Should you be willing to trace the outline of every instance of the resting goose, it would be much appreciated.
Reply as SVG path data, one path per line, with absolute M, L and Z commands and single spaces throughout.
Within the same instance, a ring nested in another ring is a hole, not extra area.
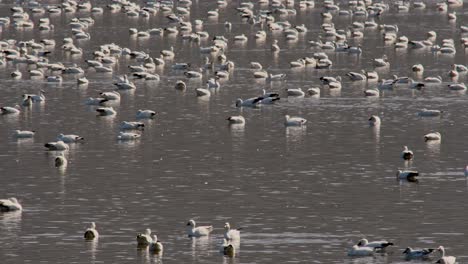
M 129 140 L 133 140 L 137 139 L 141 137 L 141 135 L 136 133 L 124 132 L 120 131 L 118 136 L 117 137 L 118 140 L 123 140 L 121 141 Z
M 163 246 L 161 242 L 157 239 L 157 235 L 153 235 L 152 243 L 151 241 L 149 244 L 149 251 L 153 252 L 154 253 L 158 254 L 162 253 L 163 250 Z
M 316 87 L 311 87 L 313 88 L 309 88 L 307 91 L 307 94 L 311 96 L 314 96 L 319 97 L 320 95 L 320 88 Z
M 231 229 L 230 224 L 227 222 L 226 221 L 224 228 L 225 229 L 224 238 L 228 241 L 240 241 L 240 229 Z
M 351 80 L 352 81 L 360 81 L 367 80 L 367 78 L 365 74 L 363 73 L 354 72 L 350 72 L 345 75 L 348 76 Z
M 368 89 L 364 91 L 364 95 L 368 97 L 378 97 L 379 95 L 379 90 L 375 89 Z
M 287 95 L 290 96 L 302 97 L 305 96 L 305 92 L 300 88 L 290 88 L 285 91 L 287 91 Z
M 58 135 L 57 139 L 58 141 L 62 141 L 66 143 L 75 143 L 84 140 L 84 138 L 77 135 L 70 134 L 66 135 L 65 135 L 61 133 L 61 134 Z
M 13 107 L 6 106 L 4 107 L 0 107 L 0 111 L 2 115 L 9 114 L 19 114 L 20 112 L 20 107 L 21 106 L 17 105 Z
M 407 180 L 411 182 L 412 182 L 416 181 L 416 177 L 419 176 L 419 172 L 417 171 L 403 170 L 405 171 L 399 170 L 398 170 L 396 175 L 398 180 Z
M 449 84 L 448 87 L 450 90 L 459 91 L 463 91 L 467 89 L 466 85 L 463 83 L 455 83 L 453 84 Z
M 253 97 L 255 98 L 250 98 L 245 100 L 238 98 L 236 101 L 236 107 L 255 107 L 261 103 L 262 97 Z
M 223 243 L 221 247 L 221 251 L 225 256 L 234 257 L 235 255 L 235 246 L 230 243 L 229 243 L 227 239 L 223 239 Z
M 49 142 L 44 145 L 48 150 L 53 151 L 64 151 L 69 149 L 69 148 L 68 144 L 67 144 L 62 141 L 58 141 L 56 142 Z
M 361 247 L 357 245 L 353 245 L 353 246 L 348 252 L 348 256 L 369 256 L 373 256 L 375 252 L 374 248 L 372 247 Z
M 409 147 L 405 146 L 404 145 L 404 150 L 402 151 L 401 156 L 404 160 L 409 160 L 413 159 L 414 155 L 412 151 L 407 148 Z
M 369 125 L 372 126 L 380 126 L 381 122 L 381 121 L 380 117 L 376 116 L 377 115 L 373 115 L 367 120 L 369 121 Z
M 441 134 L 438 132 L 431 132 L 433 133 L 429 133 L 424 136 L 424 140 L 426 141 L 433 140 L 441 140 Z
M 306 124 L 307 120 L 303 118 L 299 117 L 292 117 L 288 115 L 285 115 L 285 126 L 302 126 Z
M 32 138 L 34 136 L 35 132 L 36 131 L 19 130 L 15 130 L 13 134 L 14 137 L 19 138 Z
M 423 108 L 419 113 L 418 111 L 418 115 L 422 117 L 433 117 L 440 116 L 443 111 L 439 110 L 427 109 Z
M 420 249 L 412 249 L 411 247 L 407 247 L 403 252 L 404 255 L 406 260 L 417 259 L 425 259 L 429 258 L 429 257 L 435 249 L 428 248 Z
M 112 116 L 116 115 L 117 112 L 112 108 L 114 107 L 99 107 L 101 108 L 97 108 L 96 111 L 97 111 L 99 116 Z
M 98 238 L 99 236 L 99 234 L 96 228 L 95 222 L 91 222 L 91 226 L 85 230 L 84 237 L 86 240 L 93 240 Z
M 146 229 L 144 234 L 139 233 L 138 235 L 137 233 L 137 238 L 136 236 L 138 246 L 146 246 L 150 245 L 153 241 L 153 240 L 151 237 L 151 229 L 147 228 L 149 229 Z
M 200 226 L 196 227 L 196 223 L 192 218 L 187 224 L 188 228 L 187 229 L 187 235 L 190 237 L 195 237 L 208 236 L 213 230 L 213 226 Z
M 439 260 L 435 263 L 448 264 L 455 264 L 456 262 L 456 257 L 452 256 L 446 256 L 445 250 L 443 246 L 439 246 L 437 250 L 440 252 L 441 252 L 441 256 Z
M 365 238 L 358 241 L 357 246 L 362 247 L 368 247 L 376 249 L 384 249 L 389 246 L 394 245 L 392 242 L 384 241 L 374 241 L 370 242 L 366 239 Z
M 140 122 L 135 122 L 137 121 L 132 122 L 124 121 L 120 124 L 120 129 L 123 130 L 135 130 L 144 129 L 144 123 Z
M 21 205 L 16 198 L 12 197 L 13 198 L 4 199 L 0 199 L 0 210 L 1 212 L 16 211 L 20 211 L 22 210 L 22 206 Z
M 121 96 L 119 95 L 121 94 L 116 91 L 113 91 L 109 92 L 101 92 L 100 95 L 101 96 L 105 99 L 108 100 L 120 101 Z
M 231 116 L 226 119 L 227 120 L 228 120 L 230 124 L 245 124 L 245 119 L 244 117 L 239 115 L 240 116 Z
M 424 82 L 429 83 L 442 83 L 443 81 L 441 76 L 438 76 L 434 77 L 426 77 L 424 80 Z
M 151 110 L 138 110 L 136 116 L 136 118 L 141 119 L 146 119 L 153 118 L 156 114 L 156 112 Z
M 54 162 L 55 167 L 59 168 L 60 167 L 66 167 L 68 162 L 66 158 L 62 155 L 58 155 L 60 156 L 55 157 Z

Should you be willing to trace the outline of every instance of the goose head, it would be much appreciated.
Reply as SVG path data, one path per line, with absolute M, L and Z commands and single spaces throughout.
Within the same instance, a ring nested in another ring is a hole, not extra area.
M 242 105 L 243 101 L 242 99 L 238 98 L 236 101 L 236 106 L 239 107 Z
M 368 240 L 366 239 L 362 239 L 358 241 L 357 245 L 360 247 L 364 246 L 368 244 Z
M 192 219 L 191 218 L 187 224 L 187 226 L 195 227 L 196 225 L 195 221 Z
M 230 229 L 230 225 L 227 221 L 224 226 L 224 229 L 227 231 L 231 230 Z
M 402 254 L 406 254 L 411 252 L 413 250 L 409 247 L 407 247 L 402 253 Z

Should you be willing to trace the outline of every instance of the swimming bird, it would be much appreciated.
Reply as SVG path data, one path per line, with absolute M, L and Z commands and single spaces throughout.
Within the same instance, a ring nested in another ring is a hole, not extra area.
M 426 141 L 433 140 L 441 140 L 441 134 L 438 132 L 432 132 L 430 133 L 429 133 L 424 136 L 424 140 Z
M 141 119 L 148 119 L 153 118 L 156 114 L 156 112 L 152 110 L 141 110 L 141 109 L 137 111 L 136 118 Z
M 186 90 L 186 83 L 181 80 L 178 80 L 175 85 L 175 89 L 183 91 L 184 90 Z
M 448 87 L 450 90 L 461 91 L 467 90 L 467 88 L 465 84 L 463 83 L 455 83 L 453 84 L 449 84 Z
M 98 238 L 99 236 L 99 234 L 97 230 L 96 231 L 96 226 L 95 222 L 91 222 L 91 226 L 85 230 L 84 237 L 87 240 L 93 240 Z
M 235 246 L 230 243 L 229 243 L 227 239 L 223 239 L 223 243 L 221 247 L 221 251 L 225 256 L 234 257 L 236 252 L 235 247 Z
M 226 221 L 224 228 L 225 232 L 224 233 L 224 238 L 228 241 L 240 241 L 240 229 L 233 229 L 231 228 L 229 223 L 227 222 Z
M 29 97 L 33 100 L 31 101 L 35 103 L 37 102 L 41 102 L 45 101 L 46 97 L 45 99 L 45 92 L 44 90 L 40 90 L 39 94 L 24 94 L 23 97 Z
M 245 99 L 245 100 L 238 98 L 236 101 L 236 107 L 255 107 L 261 103 L 262 97 L 252 97 L 254 98 Z
M 429 109 L 423 108 L 419 113 L 418 111 L 418 115 L 422 117 L 433 117 L 440 116 L 443 111 L 439 110 Z
M 141 137 L 141 135 L 140 134 L 127 132 L 120 131 L 118 136 L 117 137 L 118 140 L 126 141 L 127 140 L 135 140 Z
M 404 170 L 398 170 L 396 175 L 397 177 L 397 179 L 402 179 L 407 180 L 411 182 L 413 182 L 417 181 L 416 178 L 418 175 L 419 177 L 419 173 L 418 171 Z
M 62 141 L 57 141 L 55 142 L 49 142 L 44 145 L 48 150 L 53 151 L 65 151 L 69 149 L 69 148 L 68 144 L 67 144 Z
M 273 53 L 277 53 L 280 52 L 281 49 L 280 48 L 278 44 L 278 40 L 274 40 L 271 46 L 271 50 Z
M 58 155 L 60 156 L 55 157 L 54 162 L 55 167 L 66 167 L 68 162 L 66 158 L 62 155 Z
M 19 211 L 23 210 L 21 205 L 16 198 L 12 197 L 13 198 L 4 199 L 0 199 L 0 212 Z
M 197 96 L 202 97 L 207 97 L 211 96 L 211 93 L 209 89 L 205 88 L 196 88 L 195 91 Z
M 307 121 L 306 119 L 299 117 L 292 117 L 288 115 L 285 115 L 285 126 L 304 126 Z
M 368 89 L 364 91 L 364 95 L 368 97 L 378 97 L 380 93 L 379 94 L 379 90 L 375 89 Z
M 208 236 L 213 230 L 213 226 L 200 226 L 196 227 L 196 222 L 192 219 L 190 219 L 187 224 L 187 235 L 190 237 L 195 237 Z
M 369 121 L 369 125 L 372 126 L 380 126 L 381 122 L 381 121 L 380 117 L 376 116 L 377 115 L 373 115 L 367 120 Z
M 58 141 L 62 141 L 66 143 L 75 143 L 84 140 L 84 138 L 77 135 L 70 134 L 66 135 L 65 135 L 61 133 L 61 134 L 58 135 L 57 139 Z
M 357 245 L 353 245 L 353 246 L 348 252 L 348 256 L 373 256 L 375 252 L 374 248 L 372 247 L 364 247 L 366 246 L 361 247 Z
M 245 124 L 245 119 L 244 117 L 239 115 L 240 116 L 231 116 L 226 119 L 227 120 L 229 121 L 229 124 Z
M 433 253 L 435 249 L 430 248 L 418 249 L 412 249 L 411 247 L 407 247 L 403 252 L 402 254 L 404 254 L 406 260 L 417 259 L 425 259 L 429 258 L 432 253 Z
M 320 88 L 316 87 L 311 87 L 313 88 L 309 88 L 307 91 L 307 94 L 311 96 L 314 96 L 319 97 L 320 95 Z
M 287 95 L 290 96 L 302 97 L 306 94 L 305 93 L 301 88 L 289 88 L 285 91 L 287 91 Z
M 153 238 L 151 242 L 149 244 L 149 251 L 150 251 L 154 253 L 159 254 L 163 252 L 163 246 L 161 242 L 157 239 L 157 235 L 153 234 Z
M 150 230 L 149 228 L 144 231 L 146 232 L 142 234 L 142 233 L 137 234 L 137 238 L 136 236 L 138 246 L 146 246 L 150 245 L 153 241 L 152 237 L 151 236 L 151 228 Z
M 101 92 L 100 95 L 101 96 L 106 100 L 109 100 L 120 101 L 121 96 L 119 92 L 115 91 L 112 91 L 108 92 Z
M 144 129 L 144 123 L 140 122 L 135 122 L 137 121 L 132 122 L 124 121 L 120 124 L 120 129 L 123 130 L 135 130 Z
M 4 106 L 6 107 L 0 107 L 0 111 L 2 115 L 11 114 L 19 114 L 20 112 L 20 106 L 18 105 L 13 106 L 15 107 Z
M 103 116 L 111 116 L 116 115 L 117 112 L 112 108 L 114 107 L 99 107 L 101 108 L 97 108 L 96 110 L 98 113 L 98 115 Z
M 36 131 L 20 130 L 15 130 L 13 134 L 14 137 L 19 138 L 32 138 L 34 136 L 35 132 Z
M 407 146 L 404 146 L 404 150 L 402 151 L 401 156 L 404 160 L 411 160 L 414 156 L 413 152 L 410 150 L 409 150 Z
M 31 106 L 33 102 L 31 97 L 30 96 L 26 96 L 23 100 L 21 104 L 23 106 Z
M 439 246 L 437 249 L 437 251 L 441 252 L 441 256 L 439 260 L 435 263 L 448 264 L 455 264 L 456 262 L 456 257 L 452 256 L 446 256 L 445 248 L 443 246 Z
M 359 240 L 357 244 L 357 246 L 362 247 L 368 247 L 376 249 L 384 249 L 389 246 L 394 245 L 392 242 L 384 241 L 386 240 L 380 241 L 374 241 L 370 242 L 366 239 L 364 238 L 360 240 Z

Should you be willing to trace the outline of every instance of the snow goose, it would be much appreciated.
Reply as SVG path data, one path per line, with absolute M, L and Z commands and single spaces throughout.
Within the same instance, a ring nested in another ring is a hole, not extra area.
M 211 93 L 209 89 L 205 88 L 196 88 L 195 91 L 197 96 L 200 97 L 210 97 L 211 95 Z
M 410 78 L 409 81 L 409 88 L 416 89 L 423 89 L 425 86 L 425 84 L 421 82 L 417 82 Z
M 380 117 L 376 116 L 377 115 L 373 115 L 367 120 L 369 121 L 369 125 L 372 126 L 380 126 L 381 122 L 381 121 Z
M 264 99 L 268 97 L 279 97 L 279 94 L 275 92 L 268 92 L 264 89 L 262 89 L 262 93 L 261 97 Z
M 61 133 L 61 134 L 58 135 L 57 139 L 58 141 L 62 141 L 66 143 L 75 143 L 84 140 L 84 138 L 77 135 L 70 134 L 66 135 L 65 135 Z
M 59 168 L 63 168 L 67 166 L 68 161 L 67 160 L 63 155 L 60 155 L 55 157 L 54 162 L 55 167 Z
M 390 63 L 389 63 L 386 55 L 385 55 L 381 58 L 379 58 L 373 59 L 373 65 L 376 67 L 385 67 L 390 65 Z
M 34 136 L 35 132 L 36 131 L 19 130 L 15 130 L 13 134 L 14 137 L 19 138 L 32 138 Z
M 270 72 L 269 76 L 269 80 L 272 81 L 280 81 L 284 79 L 285 79 L 286 75 L 287 74 L 282 73 L 278 74 L 271 74 Z
M 123 80 L 115 83 L 114 84 L 117 88 L 118 89 L 123 90 L 127 90 L 136 89 L 136 88 L 135 84 L 128 79 L 127 75 L 124 75 L 123 78 Z
M 35 102 L 41 102 L 45 101 L 46 97 L 45 99 L 45 92 L 44 90 L 40 90 L 39 94 L 38 95 L 36 94 L 26 94 L 22 96 L 27 96 L 31 97 L 32 101 Z
M 194 79 L 201 79 L 203 76 L 202 69 L 198 70 L 200 71 L 190 71 L 184 72 L 184 74 L 187 78 Z
M 116 115 L 117 112 L 112 108 L 114 107 L 99 107 L 101 108 L 97 108 L 96 110 L 98 113 L 98 115 L 103 116 L 112 116 Z
M 84 237 L 87 240 L 93 240 L 98 238 L 99 236 L 99 234 L 97 230 L 96 231 L 96 226 L 95 222 L 91 222 L 91 223 L 90 227 L 85 230 Z
M 421 64 L 417 64 L 413 65 L 411 69 L 412 69 L 413 72 L 420 73 L 422 74 L 424 70 L 424 66 Z
M 110 101 L 101 97 L 96 98 L 90 97 L 86 99 L 85 104 L 88 105 L 105 105 L 103 104 L 107 102 Z
M 414 155 L 412 151 L 407 148 L 409 147 L 405 146 L 404 145 L 404 150 L 402 151 L 401 156 L 404 160 L 409 160 L 413 159 Z
M 22 73 L 18 70 L 13 71 L 11 74 L 10 74 L 13 79 L 21 79 L 22 75 Z
M 430 109 L 423 108 L 419 113 L 418 111 L 418 115 L 422 117 L 435 117 L 439 116 L 444 112 L 440 110 Z
M 207 17 L 212 18 L 217 18 L 219 15 L 219 9 L 214 9 L 216 10 L 211 10 L 207 12 Z
M 259 70 L 261 71 L 255 71 L 253 74 L 254 78 L 259 79 L 266 79 L 268 76 L 268 72 L 264 70 Z
M 309 88 L 307 91 L 307 94 L 311 96 L 315 96 L 319 97 L 320 95 L 320 88 L 316 87 L 311 87 L 313 88 Z
M 101 92 L 100 94 L 104 99 L 109 100 L 120 101 L 121 96 L 119 95 L 121 94 L 116 91 L 113 91 L 109 92 Z
M 55 142 L 49 142 L 44 145 L 48 150 L 53 151 L 64 151 L 69 149 L 69 145 L 62 141 L 57 141 Z
M 245 124 L 245 119 L 244 117 L 239 115 L 240 116 L 231 116 L 226 119 L 227 120 L 229 121 L 229 124 Z
M 207 84 L 207 88 L 217 89 L 220 88 L 220 83 L 219 83 L 217 78 L 211 78 L 206 82 Z
M 248 40 L 247 36 L 244 35 L 246 34 L 240 34 L 242 35 L 238 35 L 234 37 L 234 41 L 239 42 L 246 42 Z
M 299 59 L 295 61 L 290 62 L 290 67 L 293 68 L 304 68 L 306 64 L 306 61 L 302 58 Z
M 285 126 L 304 126 L 306 124 L 307 120 L 303 118 L 299 117 L 292 117 L 288 115 L 285 115 L 285 123 L 284 121 Z
M 250 68 L 253 69 L 258 70 L 262 70 L 263 66 L 258 62 L 250 62 Z
M 21 103 L 22 106 L 31 106 L 33 102 L 31 97 L 30 96 L 26 96 L 25 99 L 24 97 Z
M 281 97 L 263 97 L 259 103 L 262 104 L 272 104 L 281 99 L 279 98 Z
M 378 97 L 379 95 L 379 90 L 375 89 L 368 89 L 364 91 L 364 95 L 368 97 Z
M 148 119 L 153 118 L 156 114 L 156 112 L 151 110 L 138 110 L 136 116 L 136 118 L 143 119 Z
M 433 140 L 441 140 L 441 134 L 438 132 L 432 132 L 430 133 L 429 133 L 424 136 L 424 140 L 426 141 Z
M 280 52 L 280 48 L 278 44 L 278 40 L 274 40 L 271 46 L 271 51 L 275 53 L 276 53 Z
M 361 72 L 361 73 L 354 72 L 350 72 L 345 75 L 349 77 L 351 81 L 360 81 L 367 80 L 367 78 L 365 74 Z
M 244 100 L 240 98 L 239 97 L 236 101 L 236 107 L 257 107 L 260 103 L 263 98 L 261 97 L 254 97 L 252 98 L 246 99 Z
M 285 91 L 287 91 L 287 95 L 290 96 L 302 97 L 306 95 L 305 94 L 304 91 L 300 88 L 289 88 Z
M 178 80 L 175 85 L 175 89 L 178 90 L 182 91 L 186 90 L 187 85 L 186 84 L 184 81 L 180 80 Z
M 332 81 L 328 83 L 328 85 L 330 89 L 341 89 L 342 85 L 341 84 L 341 76 L 337 76 L 339 77 L 336 77 L 336 81 Z
M 452 84 L 449 84 L 448 87 L 450 90 L 463 91 L 467 89 L 466 85 L 463 83 L 456 83 Z
M 160 53 L 163 57 L 168 58 L 173 58 L 175 55 L 173 45 L 172 47 L 171 45 L 170 50 L 162 50 Z
M 379 89 L 392 89 L 395 83 L 395 81 L 391 79 L 387 80 L 383 79 L 379 81 L 378 86 Z
M 445 248 L 443 246 L 439 246 L 437 249 L 437 251 L 441 252 L 441 256 L 439 260 L 435 263 L 448 264 L 455 264 L 456 262 L 456 257 L 452 256 L 446 256 Z
M 141 136 L 140 134 L 128 132 L 124 132 L 120 131 L 118 136 L 117 137 L 118 140 L 126 141 L 127 140 L 134 140 L 140 138 Z
M 47 82 L 52 83 L 61 83 L 63 80 L 62 76 L 54 75 L 52 76 L 47 76 L 46 78 Z
M 362 247 L 368 247 L 376 249 L 384 249 L 389 246 L 394 245 L 392 242 L 384 241 L 374 241 L 370 242 L 366 239 L 365 238 L 358 241 L 357 246 Z
M 192 219 L 190 219 L 187 224 L 187 235 L 190 237 L 195 237 L 208 236 L 213 230 L 213 226 L 200 226 L 196 227 L 196 222 Z
M 13 198 L 4 199 L 0 199 L 0 210 L 1 212 L 16 211 L 20 211 L 22 210 L 22 206 L 21 205 L 16 198 L 12 197 Z
M 443 81 L 441 76 L 438 76 L 434 77 L 426 77 L 424 80 L 424 82 L 429 83 L 442 83 Z
M 157 254 L 161 254 L 163 251 L 163 246 L 161 242 L 157 239 L 157 235 L 154 234 L 153 237 L 152 242 L 149 243 L 149 251 Z
M 123 130 L 135 130 L 144 129 L 144 123 L 135 121 L 132 122 L 124 121 L 120 124 L 120 129 Z
M 417 181 L 416 177 L 419 176 L 419 172 L 418 171 L 404 170 L 398 170 L 396 174 L 397 179 L 400 180 L 407 180 L 411 182 L 413 182 Z
M 144 231 L 146 232 L 142 234 L 142 233 L 137 234 L 137 238 L 136 236 L 138 246 L 147 246 L 153 242 L 153 240 L 151 237 L 151 228 L 150 230 L 149 228 Z
M 361 247 L 357 245 L 353 245 L 353 246 L 348 252 L 348 256 L 354 257 L 363 256 L 373 256 L 375 252 L 374 248 L 372 247 Z
M 240 229 L 233 229 L 231 228 L 229 223 L 227 221 L 224 226 L 225 233 L 224 234 L 224 238 L 228 241 L 240 241 Z
M 411 247 L 407 247 L 403 252 L 404 255 L 406 260 L 419 259 L 425 259 L 429 258 L 429 257 L 435 249 L 428 248 L 420 249 L 412 249 Z
M 236 252 L 235 247 L 233 244 L 229 243 L 230 242 L 226 239 L 223 239 L 223 244 L 221 246 L 220 250 L 223 254 L 224 255 L 230 257 L 234 257 Z

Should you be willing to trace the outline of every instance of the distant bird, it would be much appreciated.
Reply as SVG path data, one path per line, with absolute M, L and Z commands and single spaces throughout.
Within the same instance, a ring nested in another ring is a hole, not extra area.
M 441 140 L 441 134 L 438 132 L 432 132 L 430 133 L 429 133 L 424 136 L 424 140 L 426 141 L 433 140 Z
M 238 98 L 236 101 L 236 107 L 255 107 L 259 104 L 262 99 L 262 97 L 253 97 L 255 98 L 250 98 L 245 100 Z
M 98 238 L 99 236 L 99 234 L 96 228 L 95 222 L 91 222 L 91 226 L 85 230 L 84 237 L 86 240 L 93 240 Z
M 137 244 L 140 246 L 146 246 L 150 245 L 153 240 L 151 236 L 151 228 L 150 230 L 149 228 L 144 231 L 146 232 L 142 234 L 142 233 L 137 234 L 136 240 L 137 238 Z
M 439 116 L 444 112 L 440 110 L 428 109 L 423 108 L 419 113 L 418 111 L 418 115 L 422 117 L 434 117 Z
M 374 248 L 372 247 L 364 247 L 366 246 L 361 247 L 357 245 L 353 245 L 353 246 L 348 252 L 348 256 L 373 256 L 375 252 Z
M 32 138 L 34 136 L 35 132 L 36 131 L 19 130 L 15 130 L 13 134 L 14 137 L 19 138 Z
M 228 120 L 230 124 L 245 124 L 245 119 L 244 117 L 239 115 L 240 116 L 231 116 L 226 119 L 227 120 Z
M 153 118 L 156 114 L 156 112 L 151 110 L 141 110 L 141 109 L 137 111 L 136 118 L 141 119 L 149 119 Z
M 134 140 L 140 138 L 141 136 L 140 134 L 127 132 L 120 131 L 118 136 L 117 137 L 118 140 L 126 141 L 129 140 Z
M 436 250 L 431 248 L 417 249 L 412 249 L 411 247 L 407 247 L 403 252 L 404 255 L 406 260 L 417 259 L 425 259 L 429 258 L 431 254 Z
M 195 237 L 208 236 L 213 230 L 213 226 L 196 226 L 196 222 L 192 219 L 191 218 L 187 224 L 187 235 L 190 237 Z
M 303 118 L 299 117 L 292 117 L 288 115 L 285 115 L 285 126 L 304 126 L 306 124 L 307 120 Z
M 153 234 L 153 238 L 152 240 L 149 244 L 149 251 L 153 252 L 154 253 L 158 254 L 162 253 L 163 249 L 163 246 L 161 242 L 157 239 L 157 235 Z
M 13 198 L 4 199 L 0 199 L 0 212 L 19 211 L 23 210 L 21 205 L 16 198 L 12 197 Z
M 376 116 L 377 115 L 373 115 L 367 120 L 369 121 L 369 125 L 372 126 L 380 126 L 381 122 L 381 121 L 380 117 Z
M 85 140 L 84 139 L 84 138 L 77 135 L 70 134 L 66 135 L 62 134 L 59 134 L 57 138 L 57 140 L 62 141 L 66 143 L 74 143 Z
M 384 241 L 375 241 L 369 242 L 366 238 L 359 240 L 357 244 L 360 247 L 368 247 L 376 249 L 384 249 L 389 246 L 394 245 L 392 242 Z
M 98 113 L 98 115 L 103 116 L 111 116 L 116 115 L 117 112 L 112 108 L 114 107 L 99 107 L 101 108 L 97 108 L 96 110 Z
M 403 170 L 405 171 L 399 170 L 398 170 L 396 175 L 398 180 L 407 180 L 411 182 L 413 182 L 417 181 L 416 178 L 418 175 L 419 177 L 419 172 L 417 171 Z
M 68 161 L 67 160 L 63 155 L 60 155 L 58 156 L 54 159 L 54 163 L 55 167 L 60 168 L 58 167 L 63 167 L 67 166 Z
M 132 122 L 124 121 L 120 124 L 120 129 L 123 130 L 135 130 L 144 129 L 144 123 L 140 122 L 135 122 L 137 121 Z
M 405 146 L 404 145 L 404 150 L 402 151 L 401 156 L 404 160 L 409 160 L 413 159 L 414 155 L 412 151 L 407 148 L 409 147 Z
M 229 223 L 227 222 L 226 221 L 224 228 L 225 232 L 224 233 L 224 238 L 228 241 L 240 241 L 240 229 L 233 229 L 231 228 Z
M 456 262 L 456 257 L 452 256 L 446 256 L 445 249 L 443 246 L 439 246 L 437 249 L 437 251 L 441 252 L 441 256 L 439 260 L 435 263 L 448 264 L 455 264 Z
M 223 243 L 221 247 L 221 251 L 225 256 L 234 257 L 236 253 L 235 246 L 230 243 L 229 243 L 227 239 L 223 239 Z
M 56 142 L 49 142 L 44 145 L 48 150 L 53 151 L 64 151 L 69 149 L 69 148 L 68 144 L 67 144 L 62 141 L 58 141 Z
M 21 106 L 17 105 L 13 107 L 6 106 L 4 107 L 0 107 L 0 112 L 2 115 L 11 114 L 19 114 L 20 112 L 20 107 Z

